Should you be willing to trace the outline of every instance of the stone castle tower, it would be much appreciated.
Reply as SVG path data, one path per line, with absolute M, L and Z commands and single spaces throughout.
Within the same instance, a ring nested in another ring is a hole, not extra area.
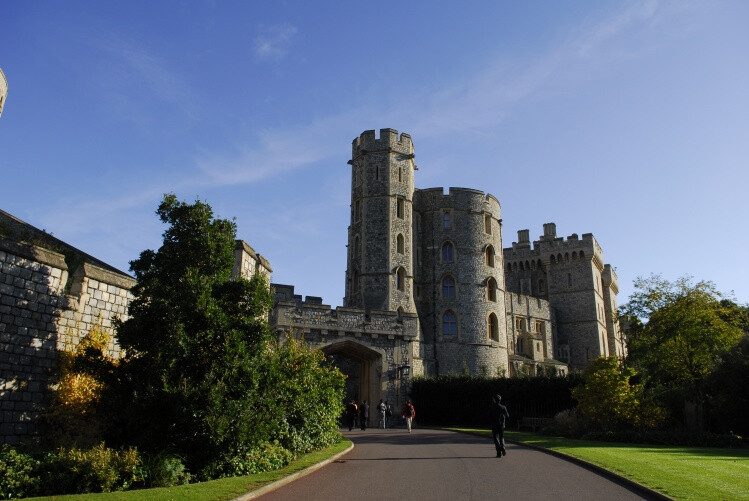
M 390 129 L 382 129 L 380 139 L 375 138 L 375 131 L 367 131 L 353 141 L 352 152 L 351 222 L 348 231 L 348 257 L 344 306 L 361 308 L 367 311 L 376 310 L 414 313 L 416 309 L 413 294 L 413 230 L 414 154 L 410 136 Z
M 612 267 L 604 262 L 602 249 L 591 233 L 583 234 L 581 239 L 575 233 L 565 239 L 556 235 L 556 224 L 547 222 L 544 226 L 544 234 L 531 246 L 528 230 L 518 231 L 518 242 L 513 242 L 512 247 L 504 249 L 505 272 L 508 291 L 548 300 L 555 312 L 557 332 L 557 358 L 568 363 L 571 368 L 584 369 L 588 362 L 599 356 L 626 356 L 626 347 L 615 314 L 617 310 L 616 297 L 618 290 L 618 280 Z
M 415 227 L 415 293 L 418 311 L 422 326 L 425 351 L 434 362 L 432 373 L 459 373 L 467 370 L 473 374 L 495 375 L 506 371 L 508 366 L 507 338 L 505 318 L 505 289 L 503 271 L 501 211 L 498 199 L 481 191 L 452 187 L 446 195 L 441 188 L 416 190 L 414 197 Z

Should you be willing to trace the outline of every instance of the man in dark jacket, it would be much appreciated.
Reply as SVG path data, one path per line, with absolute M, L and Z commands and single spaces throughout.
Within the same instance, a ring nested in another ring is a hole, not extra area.
M 493 404 L 490 410 L 490 416 L 492 428 L 492 433 L 493 439 L 497 453 L 497 458 L 506 455 L 504 436 L 504 430 L 507 418 L 510 417 L 506 407 L 501 404 L 501 396 L 498 394 L 492 397 Z

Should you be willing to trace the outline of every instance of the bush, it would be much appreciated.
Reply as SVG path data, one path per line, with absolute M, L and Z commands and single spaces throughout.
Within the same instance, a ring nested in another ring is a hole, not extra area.
M 54 452 L 48 452 L 45 456 L 42 467 L 43 489 L 44 494 L 59 494 L 101 492 L 109 492 L 113 490 L 123 490 L 129 488 L 133 483 L 141 481 L 138 451 L 131 448 L 126 450 L 118 451 L 108 448 L 103 443 L 88 450 L 73 448 L 69 449 L 61 448 Z
M 152 456 L 143 458 L 141 469 L 144 486 L 149 488 L 162 487 L 167 487 L 189 483 L 191 477 L 190 473 L 186 470 L 183 460 L 178 456 L 169 454 L 159 454 Z
M 587 440 L 606 442 L 676 446 L 703 447 L 732 448 L 744 448 L 749 447 L 749 441 L 735 435 L 722 435 L 711 433 L 695 433 L 678 430 L 654 430 L 638 431 L 627 430 L 623 431 L 590 432 L 579 438 Z
M 584 435 L 588 428 L 588 422 L 578 413 L 576 408 L 561 411 L 555 415 L 551 424 L 542 430 L 542 433 L 550 435 L 559 435 L 574 438 Z
M 262 472 L 275 470 L 283 467 L 290 463 L 293 458 L 293 454 L 282 446 L 276 441 L 271 443 L 267 442 L 261 444 L 246 451 L 227 456 L 221 460 L 210 465 L 203 475 L 207 478 L 212 478 L 238 476 L 248 475 Z
M 39 462 L 29 455 L 19 452 L 10 445 L 4 444 L 0 450 L 0 498 L 5 499 L 12 499 L 36 495 L 39 491 L 40 487 L 40 480 L 37 475 L 37 471 L 39 467 Z

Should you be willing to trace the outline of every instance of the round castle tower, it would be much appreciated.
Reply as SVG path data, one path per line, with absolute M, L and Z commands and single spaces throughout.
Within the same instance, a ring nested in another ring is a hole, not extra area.
M 504 375 L 508 369 L 507 332 L 505 317 L 505 286 L 503 269 L 501 213 L 500 204 L 494 196 L 475 190 L 452 187 L 446 196 L 441 188 L 415 191 L 414 200 L 416 239 L 416 301 L 424 338 L 422 346 L 426 353 L 424 358 L 435 360 L 434 374 L 461 373 L 467 369 L 471 374 Z
M 412 202 L 414 189 L 413 176 L 415 167 L 412 141 L 409 135 L 404 133 L 398 138 L 398 132 L 392 129 L 381 129 L 379 140 L 373 130 L 365 131 L 352 143 L 352 158 L 349 162 L 352 168 L 351 207 L 351 222 L 348 232 L 348 253 L 344 306 L 375 310 L 416 312 L 413 295 L 413 271 Z

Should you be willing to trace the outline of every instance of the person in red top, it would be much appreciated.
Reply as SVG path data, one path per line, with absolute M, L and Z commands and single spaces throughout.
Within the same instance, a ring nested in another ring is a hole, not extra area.
M 410 400 L 407 400 L 402 410 L 402 417 L 405 418 L 407 426 L 409 433 L 411 433 L 412 426 L 412 422 L 415 416 L 415 409 Z

